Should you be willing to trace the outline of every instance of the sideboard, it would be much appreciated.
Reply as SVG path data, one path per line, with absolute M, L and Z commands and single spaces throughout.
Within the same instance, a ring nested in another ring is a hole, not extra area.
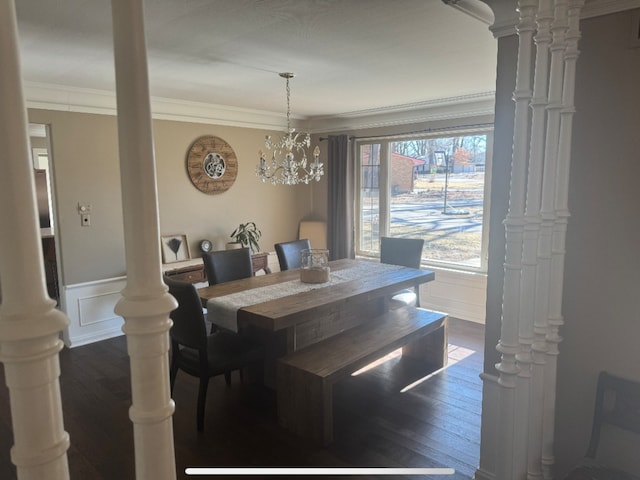
M 206 282 L 207 281 L 203 263 L 201 259 L 196 258 L 189 261 L 172 264 L 164 265 L 163 270 L 164 274 L 176 280 L 194 283 Z M 254 275 L 261 270 L 268 274 L 272 272 L 268 264 L 268 258 L 269 254 L 266 252 L 259 252 L 252 255 L 252 262 Z

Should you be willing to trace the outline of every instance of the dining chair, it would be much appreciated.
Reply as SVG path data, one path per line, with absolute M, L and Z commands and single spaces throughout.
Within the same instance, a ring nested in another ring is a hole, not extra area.
M 307 238 L 293 241 L 277 243 L 274 245 L 281 271 L 298 268 L 301 268 L 301 251 L 307 249 L 311 248 L 310 242 Z
M 568 473 L 562 480 L 639 480 L 640 462 L 637 454 L 640 444 L 640 382 L 601 371 L 598 376 L 591 434 L 586 454 Z
M 419 269 L 420 268 L 424 239 L 406 238 L 381 237 L 380 252 L 380 259 L 381 263 L 391 264 L 396 265 Z M 420 306 L 420 301 L 419 284 L 411 289 L 406 289 L 393 294 L 392 301 L 403 305 L 414 306 Z
M 259 366 L 264 356 L 263 348 L 240 334 L 221 330 L 207 336 L 205 321 L 196 287 L 191 283 L 173 280 L 164 275 L 164 280 L 169 288 L 169 292 L 178 302 L 178 308 L 170 313 L 173 324 L 170 330 L 171 348 L 170 379 L 170 388 L 172 394 L 178 370 L 181 370 L 188 374 L 199 378 L 199 389 L 197 405 L 197 431 L 203 431 L 207 389 L 210 378 L 224 373 L 227 386 L 231 385 L 231 372 L 252 365 Z
M 202 257 L 209 285 L 212 285 L 234 280 L 246 278 L 253 276 L 253 268 L 250 249 L 248 248 L 223 250 L 204 253 Z

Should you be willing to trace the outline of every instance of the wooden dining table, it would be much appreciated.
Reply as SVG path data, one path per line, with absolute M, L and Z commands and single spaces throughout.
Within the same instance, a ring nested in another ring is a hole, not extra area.
M 390 295 L 400 290 L 417 286 L 435 279 L 433 271 L 384 264 L 375 261 L 354 259 L 343 259 L 330 262 L 330 282 L 318 284 L 305 284 L 300 281 L 300 273 L 298 269 L 272 273 L 209 286 L 198 289 L 203 306 L 208 307 L 210 322 L 219 325 L 219 319 L 226 316 L 228 320 L 220 327 L 236 330 L 255 339 L 265 345 L 266 355 L 264 373 L 264 383 L 269 386 L 275 386 L 275 365 L 277 358 L 337 334 L 373 318 L 389 310 Z

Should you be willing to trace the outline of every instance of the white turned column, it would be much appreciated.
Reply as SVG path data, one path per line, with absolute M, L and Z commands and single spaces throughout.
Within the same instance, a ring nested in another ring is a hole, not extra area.
M 549 310 L 549 294 L 562 286 L 556 284 L 551 274 L 551 246 L 554 225 L 557 219 L 555 206 L 556 174 L 558 159 L 558 145 L 560 133 L 560 114 L 563 104 L 562 96 L 564 69 L 565 36 L 567 27 L 567 17 L 566 0 L 555 0 L 554 19 L 551 29 L 552 41 L 550 48 L 551 58 L 550 63 L 545 152 L 545 163 L 543 179 L 543 190 L 541 214 L 542 220 L 541 233 L 538 252 L 539 258 L 539 287 L 541 291 L 539 302 L 543 302 L 544 314 L 548 320 Z M 543 477 L 547 479 L 552 478 L 551 470 L 555 461 L 552 449 L 548 448 L 547 431 L 548 421 L 545 417 L 551 404 L 555 404 L 555 372 L 553 372 L 553 382 L 550 381 L 550 375 L 555 369 L 554 365 L 546 361 L 550 358 L 546 356 L 543 377 L 543 411 L 540 420 L 542 424 L 541 464 Z M 549 326 L 546 321 L 546 338 L 548 338 Z M 541 327 L 544 321 L 540 320 Z M 547 345 L 547 350 L 552 347 Z
M 519 38 L 515 94 L 515 112 L 509 211 L 505 221 L 506 245 L 501 336 L 497 349 L 501 354 L 501 361 L 497 366 L 499 387 L 495 390 L 485 378 L 485 394 L 497 393 L 497 407 L 493 417 L 483 412 L 483 447 L 481 451 L 481 467 L 476 472 L 476 477 L 489 480 L 552 480 L 553 450 L 558 345 L 560 341 L 559 328 L 564 322 L 561 315 L 565 240 L 568 216 L 568 189 L 576 62 L 578 56 L 579 16 L 585 0 L 520 0 L 518 7 L 520 15 L 517 31 Z M 535 65 L 532 65 L 531 44 L 537 23 Z M 534 76 L 533 94 L 529 93 L 529 77 Z M 529 98 L 531 107 L 531 123 L 525 107 Z M 492 421 L 492 427 L 485 426 L 485 420 Z M 496 442 L 487 447 L 485 439 Z
M 579 55 L 578 44 L 580 37 L 579 21 L 584 0 L 567 0 L 565 5 L 567 30 L 565 36 L 564 63 L 562 93 L 562 108 L 560 112 L 560 121 L 557 158 L 555 190 L 554 194 L 556 218 L 553 229 L 551 247 L 549 307 L 547 340 L 549 347 L 547 355 L 545 377 L 545 389 L 549 389 L 544 401 L 543 453 L 544 479 L 553 479 L 551 467 L 554 463 L 555 407 L 557 376 L 557 357 L 559 353 L 558 345 L 562 340 L 558 333 L 559 329 L 563 324 L 562 303 L 566 230 L 569 216 L 568 201 L 568 189 L 570 172 L 571 142 L 573 119 L 575 109 L 574 104 L 576 63 Z
M 40 232 L 38 222 L 32 160 L 29 151 L 28 124 L 23 94 L 19 56 L 15 7 L 13 0 L 0 0 L 0 63 L 2 70 L 0 77 L 0 164 L 2 171 L 0 178 L 0 273 L 2 288 L 2 304 L 0 308 L 0 360 L 4 363 L 7 385 L 9 389 L 14 444 L 10 456 L 17 469 L 17 475 L 20 480 L 61 480 L 69 478 L 67 455 L 70 436 L 64 431 L 59 382 L 59 352 L 63 345 L 59 337 L 69 320 L 55 307 L 56 302 L 50 299 L 46 288 Z
M 527 163 L 529 124 L 529 103 L 532 97 L 531 82 L 532 39 L 535 28 L 535 13 L 537 9 L 537 0 L 520 0 L 518 4 L 520 13 L 520 19 L 517 29 L 519 41 L 516 81 L 514 94 L 515 110 L 509 205 L 509 209 L 505 222 L 506 247 L 504 273 L 503 308 L 502 316 L 501 337 L 497 349 L 501 354 L 501 361 L 496 366 L 499 373 L 500 397 L 500 410 L 503 415 L 501 424 L 498 430 L 498 448 L 501 458 L 497 466 L 497 478 L 501 480 L 514 479 L 514 468 L 518 467 L 516 457 L 522 457 L 522 445 L 515 445 L 516 411 L 516 379 L 519 369 L 516 363 L 516 355 L 520 350 L 519 337 L 520 284 L 521 278 Z
M 536 52 L 533 95 L 531 102 L 531 135 L 529 151 L 529 172 L 527 176 L 527 202 L 525 212 L 525 227 L 522 260 L 521 302 L 520 313 L 520 339 L 521 351 L 518 355 L 519 377 L 518 405 L 516 409 L 517 431 L 523 433 L 516 438 L 516 444 L 521 450 L 516 457 L 518 478 L 525 477 L 530 480 L 542 478 L 540 465 L 542 426 L 542 371 L 539 350 L 546 348 L 535 341 L 541 336 L 537 319 L 541 316 L 546 320 L 546 310 L 540 313 L 540 284 L 541 276 L 538 270 L 538 247 L 541 219 L 540 214 L 542 191 L 542 179 L 544 162 L 545 128 L 548 82 L 549 45 L 551 41 L 550 25 L 553 19 L 552 0 L 540 0 L 536 21 L 538 29 L 534 39 L 536 44 Z M 547 331 L 542 330 L 542 339 Z
M 143 7 L 143 0 L 112 0 L 117 96 L 119 146 L 127 274 L 127 282 L 122 299 L 116 306 L 116 313 L 124 317 L 131 367 L 132 406 L 129 413 L 134 427 L 136 475 L 137 480 L 176 479 L 172 421 L 174 403 L 170 396 L 168 368 L 168 334 L 171 324 L 169 314 L 177 305 L 162 280 L 158 206 L 146 53 Z

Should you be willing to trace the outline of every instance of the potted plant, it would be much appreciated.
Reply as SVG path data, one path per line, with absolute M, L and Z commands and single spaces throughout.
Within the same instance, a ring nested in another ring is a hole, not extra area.
M 259 230 L 254 222 L 250 222 L 246 223 L 241 223 L 229 236 L 235 240 L 228 245 L 228 247 L 233 248 L 233 243 L 240 246 L 234 248 L 249 247 L 254 252 L 260 251 L 259 243 L 258 242 L 262 235 L 260 230 Z

